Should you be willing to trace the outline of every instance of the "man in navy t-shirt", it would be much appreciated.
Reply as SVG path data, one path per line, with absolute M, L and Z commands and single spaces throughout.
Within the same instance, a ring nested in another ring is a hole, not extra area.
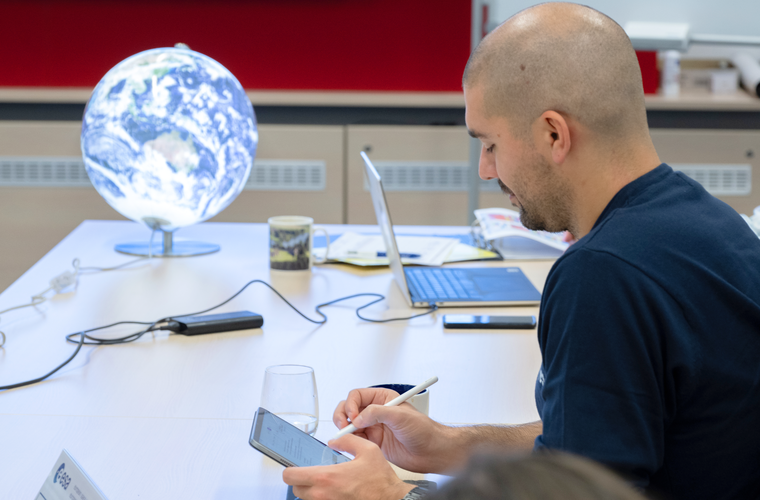
M 398 500 L 416 495 L 391 472 L 385 458 L 408 470 L 439 473 L 456 469 L 479 447 L 490 446 L 505 450 L 557 449 L 588 456 L 618 471 L 639 487 L 658 491 L 673 499 L 760 498 L 760 241 L 737 213 L 661 161 L 649 136 L 640 70 L 630 40 L 618 24 L 595 10 L 575 4 L 548 3 L 519 12 L 487 36 L 470 57 L 463 80 L 468 130 L 481 141 L 480 176 L 495 179 L 520 211 L 523 224 L 534 230 L 569 231 L 578 241 L 555 263 L 544 286 L 538 335 L 543 361 L 536 383 L 536 400 L 542 421 L 514 426 L 449 427 L 433 421 L 408 406 L 383 407 L 395 395 L 376 389 L 355 389 L 335 411 L 334 420 L 342 428 L 351 420 L 366 440 L 350 434 L 329 444 L 357 456 L 352 462 L 328 467 L 286 469 L 283 478 L 301 498 Z
M 555 263 L 545 285 L 540 320 L 539 339 L 543 360 L 536 387 L 536 398 L 544 429 L 535 446 L 574 451 L 616 468 L 645 488 L 651 485 L 675 498 L 757 498 L 759 475 L 760 383 L 760 241 L 734 210 L 711 196 L 697 183 L 663 164 L 623 187 L 606 207 L 592 229 Z

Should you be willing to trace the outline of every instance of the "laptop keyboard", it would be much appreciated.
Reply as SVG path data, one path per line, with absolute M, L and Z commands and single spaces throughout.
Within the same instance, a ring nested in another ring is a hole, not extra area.
M 404 269 L 407 278 L 420 300 L 429 301 L 462 300 L 480 297 L 472 280 L 466 277 L 466 273 L 455 269 L 408 268 Z

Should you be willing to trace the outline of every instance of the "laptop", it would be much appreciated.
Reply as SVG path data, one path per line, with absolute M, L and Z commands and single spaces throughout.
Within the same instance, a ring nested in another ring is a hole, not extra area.
M 371 196 L 378 223 L 386 248 L 386 252 L 395 281 L 410 306 L 420 308 L 437 307 L 492 306 L 532 306 L 540 303 L 541 294 L 518 267 L 444 268 L 418 267 L 404 267 L 401 261 L 385 196 L 380 175 L 366 154 L 361 152 Z

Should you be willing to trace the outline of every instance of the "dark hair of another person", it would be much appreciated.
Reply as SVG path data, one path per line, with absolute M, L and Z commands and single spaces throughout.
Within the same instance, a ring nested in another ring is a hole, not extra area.
M 466 469 L 424 500 L 641 500 L 645 498 L 617 475 L 604 467 L 587 459 L 564 453 L 553 452 L 528 455 L 479 455 L 470 460 Z

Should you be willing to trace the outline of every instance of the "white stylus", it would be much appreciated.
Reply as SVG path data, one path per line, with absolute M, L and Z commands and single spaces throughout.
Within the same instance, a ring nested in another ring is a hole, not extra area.
M 438 377 L 435 376 L 431 378 L 407 391 L 396 398 L 388 402 L 384 406 L 397 406 L 426 389 L 438 381 Z M 337 439 L 347 434 L 355 432 L 358 429 L 351 423 L 336 433 L 336 435 L 331 439 Z

